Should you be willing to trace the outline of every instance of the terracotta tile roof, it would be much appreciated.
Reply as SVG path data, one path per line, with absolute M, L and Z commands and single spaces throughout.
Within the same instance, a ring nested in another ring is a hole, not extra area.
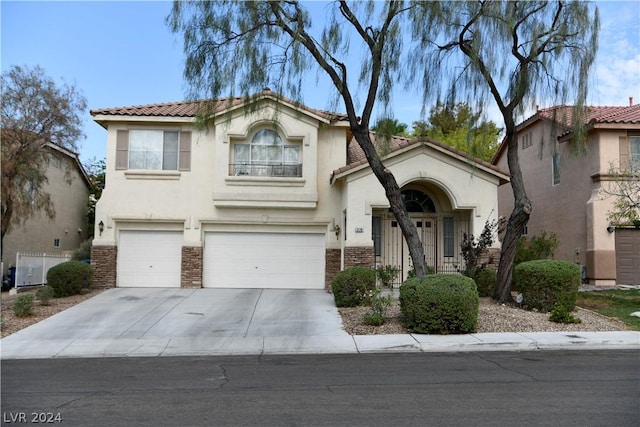
M 333 122 L 347 119 L 345 114 L 338 113 L 315 109 L 310 108 L 284 97 L 280 97 L 269 89 L 265 89 L 254 96 L 246 98 L 242 97 L 224 98 L 209 100 L 184 101 L 122 107 L 99 109 L 90 110 L 90 115 L 121 116 L 154 117 L 195 117 L 201 108 L 206 108 L 214 114 L 239 106 L 246 102 L 254 99 L 269 98 L 280 100 L 298 106 L 302 109 Z
M 392 136 L 390 143 L 388 156 L 404 148 L 416 145 L 431 145 L 440 148 L 454 156 L 459 156 L 468 159 L 472 162 L 490 169 L 501 174 L 506 174 L 496 166 L 488 162 L 475 158 L 470 160 L 467 153 L 457 149 L 447 144 L 425 137 L 414 139 L 404 138 L 406 137 Z M 350 170 L 367 163 L 366 157 L 362 149 L 353 137 L 349 142 L 347 156 L 347 165 L 333 171 L 333 176 Z M 371 141 L 375 141 L 376 137 L 376 132 L 370 132 Z
M 640 123 L 640 104 L 629 106 L 586 106 L 581 118 L 584 124 L 611 123 Z M 555 120 L 563 125 L 572 126 L 574 122 L 574 113 L 573 106 L 557 106 L 538 111 L 536 115 L 549 120 Z
M 619 124 L 640 125 L 640 104 L 627 106 L 586 106 L 581 117 L 583 124 L 590 126 L 594 126 L 610 124 Z M 543 119 L 553 121 L 562 126 L 559 136 L 565 136 L 570 133 L 574 122 L 574 107 L 569 105 L 561 105 L 540 110 L 520 123 L 517 127 L 519 131 L 538 120 Z M 506 142 L 504 140 L 493 158 L 492 163 L 496 163 L 501 156 L 506 147 Z

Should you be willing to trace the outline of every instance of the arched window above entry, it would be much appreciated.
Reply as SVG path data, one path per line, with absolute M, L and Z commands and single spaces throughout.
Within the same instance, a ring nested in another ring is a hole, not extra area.
M 431 198 L 423 192 L 418 190 L 405 190 L 401 192 L 401 193 L 405 206 L 408 212 L 432 213 L 436 213 L 435 205 Z
M 230 175 L 240 175 L 282 177 L 302 177 L 301 152 L 301 143 L 285 142 L 281 136 L 274 129 L 264 128 L 257 131 L 250 140 L 234 142 L 234 157 L 230 167 Z

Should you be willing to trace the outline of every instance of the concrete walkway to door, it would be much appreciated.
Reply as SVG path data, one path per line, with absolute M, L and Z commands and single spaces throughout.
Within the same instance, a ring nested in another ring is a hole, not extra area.
M 84 302 L 30 327 L 2 339 L 2 359 L 22 358 L 151 356 L 286 353 L 306 353 L 355 352 L 353 338 L 342 329 L 342 322 L 331 295 L 323 290 L 227 289 L 116 288 L 108 290 Z

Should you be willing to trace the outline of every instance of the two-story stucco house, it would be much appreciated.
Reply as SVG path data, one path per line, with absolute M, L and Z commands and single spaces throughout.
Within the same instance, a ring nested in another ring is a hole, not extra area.
M 8 267 L 16 265 L 16 252 L 33 252 L 58 253 L 71 251 L 79 247 L 81 243 L 88 238 L 87 227 L 87 218 L 90 181 L 76 153 L 54 144 L 47 144 L 44 148 L 47 152 L 49 159 L 45 173 L 47 181 L 42 190 L 50 195 L 56 214 L 54 219 L 50 219 L 44 212 L 38 212 L 23 224 L 11 229 L 4 238 L 2 252 L 2 261 L 6 274 Z
M 91 110 L 94 120 L 107 130 L 107 185 L 97 206 L 95 230 L 104 229 L 94 238 L 92 259 L 100 286 L 151 287 L 325 288 L 338 270 L 352 266 L 397 265 L 405 276 L 411 267 L 407 250 L 383 190 L 366 163 L 343 115 L 312 109 L 283 98 L 266 89 L 250 100 L 237 98 L 216 100 L 213 114 L 204 128 L 194 126 L 199 101 Z M 440 271 L 456 271 L 462 261 L 459 248 L 462 232 L 480 232 L 486 221 L 497 218 L 497 186 L 509 178 L 495 166 L 467 158 L 464 154 L 436 142 L 394 139 L 384 162 L 398 180 L 422 238 L 430 266 Z
M 575 146 L 570 129 L 574 119 L 571 106 L 559 106 L 540 110 L 518 126 L 517 131 L 520 163 L 528 195 L 533 204 L 533 209 L 528 225 L 528 235 L 538 235 L 542 229 L 554 233 L 559 237 L 559 245 L 554 258 L 575 262 L 583 267 L 584 280 L 593 285 L 640 284 L 640 231 L 631 228 L 611 227 L 608 215 L 615 198 L 603 195 L 601 189 L 610 179 L 610 167 L 626 169 L 631 157 L 640 162 L 640 105 L 631 105 L 627 107 L 588 107 L 584 116 L 579 118 L 588 132 L 586 144 L 582 149 Z M 513 194 L 509 185 L 502 185 L 499 190 L 499 214 L 508 218 L 513 208 Z M 507 168 L 506 144 L 502 144 L 492 163 L 501 168 Z

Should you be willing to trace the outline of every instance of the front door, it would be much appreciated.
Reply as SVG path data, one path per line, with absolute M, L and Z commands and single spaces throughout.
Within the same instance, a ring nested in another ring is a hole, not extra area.
M 394 217 L 390 215 L 386 217 L 385 226 L 386 236 L 382 237 L 384 242 L 383 265 L 393 265 L 398 267 L 402 273 L 401 281 L 405 280 L 408 276 L 409 272 L 413 269 L 413 264 L 407 243 L 397 222 Z M 425 253 L 428 267 L 435 269 L 437 256 L 436 250 L 437 226 L 437 217 L 411 213 L 411 219 L 416 228 Z

